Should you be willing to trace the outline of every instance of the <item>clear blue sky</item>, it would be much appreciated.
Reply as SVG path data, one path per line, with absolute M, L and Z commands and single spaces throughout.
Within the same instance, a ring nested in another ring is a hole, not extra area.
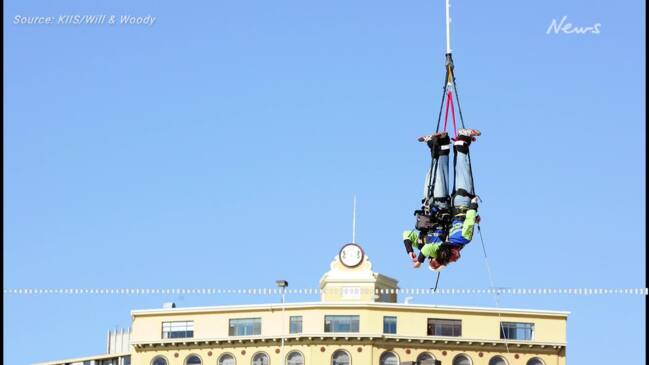
M 414 138 L 434 129 L 444 72 L 443 1 L 328 0 L 324 1 L 210 1 L 189 3 L 150 1 L 12 1 L 4 3 L 4 118 L 4 288 L 127 287 L 271 287 L 275 278 L 286 278 L 294 288 L 314 287 L 343 242 L 351 240 L 351 196 L 358 194 L 358 237 L 378 271 L 399 279 L 401 288 L 432 286 L 431 272 L 411 269 L 403 249 L 400 231 L 413 225 L 412 211 L 418 204 L 429 153 Z M 466 123 L 484 132 L 472 150 L 486 243 L 498 287 L 645 287 L 645 6 L 643 1 L 454 1 L 453 6 L 453 45 L 458 84 Z M 129 310 L 156 307 L 172 299 L 182 306 L 277 301 L 273 297 L 161 296 L 4 296 L 4 363 L 19 364 L 102 353 L 108 328 L 129 326 Z M 568 326 L 568 363 L 644 363 L 645 297 L 510 296 L 502 298 L 502 306 L 572 311 Z M 55 16 L 69 14 L 156 15 L 154 26 L 13 25 L 13 16 Z M 489 286 L 479 241 L 466 248 L 461 261 L 444 272 L 441 287 L 474 288 Z M 551 21 L 565 16 L 580 27 L 601 23 L 601 34 L 545 34 Z M 494 307 L 490 296 L 416 297 L 415 302 Z M 288 300 L 303 301 L 317 298 L 293 296 Z

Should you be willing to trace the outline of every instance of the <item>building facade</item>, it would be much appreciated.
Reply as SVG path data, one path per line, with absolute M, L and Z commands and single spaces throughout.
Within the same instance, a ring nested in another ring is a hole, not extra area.
M 397 302 L 397 280 L 373 272 L 371 263 L 360 247 L 346 246 L 333 261 L 329 271 L 320 280 L 321 297 L 320 302 L 137 310 L 131 312 L 132 319 L 128 353 L 131 364 L 150 365 L 388 365 L 410 364 L 477 365 L 565 365 L 567 312 L 406 304 Z M 47 365 L 78 364 L 73 362 L 51 362 Z M 105 365 L 98 361 L 89 365 Z

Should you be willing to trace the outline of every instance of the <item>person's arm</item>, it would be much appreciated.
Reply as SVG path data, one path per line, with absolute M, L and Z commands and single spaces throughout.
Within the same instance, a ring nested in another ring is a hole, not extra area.
M 426 257 L 432 258 L 436 258 L 437 256 L 437 252 L 441 244 L 440 243 L 436 243 L 434 244 L 427 244 L 423 246 L 420 252 L 420 255 L 418 259 L 422 259 L 418 262 L 422 262 L 424 261 Z
M 408 254 L 408 255 L 412 256 L 411 253 L 413 253 L 413 243 L 416 243 L 418 239 L 418 235 L 415 231 L 411 230 L 407 231 L 403 231 L 403 240 L 405 248 Z
M 406 250 L 408 254 L 414 253 L 413 250 L 411 241 L 407 240 L 404 240 L 404 245 Z
M 462 235 L 466 240 L 470 241 L 472 240 L 474 227 L 476 220 L 478 204 L 477 203 L 477 198 L 473 198 L 469 207 L 466 213 L 465 219 L 463 223 L 462 230 Z
M 416 260 L 414 264 L 414 268 L 419 268 L 426 258 L 436 258 L 436 255 L 439 248 L 441 244 L 439 243 L 431 244 L 433 243 L 430 243 L 426 244 L 421 248 L 420 253 Z

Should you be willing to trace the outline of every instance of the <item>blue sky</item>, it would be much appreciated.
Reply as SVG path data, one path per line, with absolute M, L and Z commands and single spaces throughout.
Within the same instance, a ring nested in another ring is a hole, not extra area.
M 259 1 L 255 0 L 182 3 L 60 0 L 4 2 L 4 288 L 272 287 L 275 278 L 286 278 L 293 288 L 314 287 L 341 245 L 351 239 L 351 204 L 354 193 L 358 198 L 357 239 L 365 248 L 376 270 L 399 279 L 401 288 L 431 287 L 431 272 L 411 269 L 400 240 L 402 230 L 413 225 L 429 154 L 414 138 L 434 130 L 444 72 L 443 1 Z M 480 209 L 490 261 L 498 287 L 596 288 L 645 287 L 645 4 L 641 1 L 548 1 L 453 2 L 453 48 L 462 108 L 467 125 L 484 131 L 472 151 L 477 191 L 484 199 Z M 220 296 L 4 296 L 4 363 L 19 364 L 102 353 L 108 328 L 129 326 L 129 310 L 156 307 L 172 299 L 182 306 L 277 301 L 276 297 Z M 505 296 L 502 306 L 571 311 L 568 326 L 568 363 L 585 364 L 615 358 L 617 363 L 642 363 L 645 356 L 645 299 L 641 296 Z M 153 26 L 12 25 L 14 16 L 55 16 L 67 14 L 151 15 L 158 18 Z M 464 249 L 462 260 L 444 272 L 441 287 L 476 288 L 489 286 L 479 240 Z M 416 297 L 414 302 L 494 307 L 491 296 Z M 578 27 L 601 23 L 601 34 L 545 34 L 551 22 L 564 16 Z M 295 295 L 291 301 L 316 300 Z

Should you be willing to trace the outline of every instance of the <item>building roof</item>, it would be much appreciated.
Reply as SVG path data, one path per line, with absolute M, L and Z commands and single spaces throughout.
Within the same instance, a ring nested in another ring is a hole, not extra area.
M 304 302 L 300 303 L 288 303 L 284 304 L 278 303 L 242 305 L 209 306 L 166 309 L 154 309 L 132 310 L 131 317 L 152 315 L 181 314 L 211 313 L 245 311 L 273 310 L 282 308 L 293 309 L 334 308 L 365 308 L 392 309 L 418 311 L 426 310 L 460 312 L 469 313 L 485 313 L 539 316 L 566 317 L 571 313 L 567 311 L 558 311 L 525 309 L 480 307 L 455 306 L 422 304 L 384 303 L 370 302 Z
M 75 358 L 61 360 L 51 361 L 32 364 L 35 365 L 53 365 L 73 363 L 96 360 L 102 360 L 115 358 L 124 356 L 128 356 L 130 355 L 129 351 L 124 353 L 117 353 L 105 354 Z

